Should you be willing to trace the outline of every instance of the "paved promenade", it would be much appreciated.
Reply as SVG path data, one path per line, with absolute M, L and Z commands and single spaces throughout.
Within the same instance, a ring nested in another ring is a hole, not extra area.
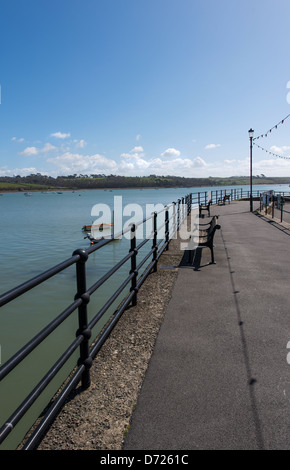
M 290 366 L 287 362 L 287 345 L 290 340 L 290 231 L 277 228 L 269 221 L 249 212 L 249 202 L 244 201 L 222 206 L 212 206 L 211 215 L 217 214 L 222 228 L 215 234 L 215 265 L 206 265 L 210 259 L 207 247 L 200 254 L 198 249 L 192 265 L 186 264 L 186 260 L 180 265 L 177 279 L 146 375 L 128 435 L 123 450 L 140 450 L 273 449 L 290 449 Z

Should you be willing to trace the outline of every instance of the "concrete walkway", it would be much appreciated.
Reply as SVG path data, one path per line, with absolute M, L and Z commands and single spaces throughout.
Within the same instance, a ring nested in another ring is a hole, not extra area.
M 289 405 L 290 395 L 290 366 L 287 362 L 287 345 L 290 340 L 290 231 L 280 230 L 264 219 L 249 212 L 249 202 L 244 201 L 222 206 L 212 206 L 211 215 L 219 214 L 221 227 L 215 237 L 215 265 L 206 265 L 210 258 L 208 249 L 203 249 L 201 258 L 196 257 L 191 267 L 184 262 L 179 268 L 178 276 L 146 375 L 128 435 L 123 450 L 138 450 L 277 449 L 290 449 Z

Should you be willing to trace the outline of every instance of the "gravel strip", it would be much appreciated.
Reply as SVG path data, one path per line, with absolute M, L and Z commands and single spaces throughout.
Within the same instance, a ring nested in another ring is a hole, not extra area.
M 136 406 L 139 394 L 165 312 L 165 308 L 171 297 L 172 288 L 178 273 L 177 267 L 180 263 L 183 257 L 178 240 L 172 240 L 169 246 L 169 250 L 160 257 L 158 271 L 150 275 L 142 286 L 138 295 L 138 304 L 124 312 L 117 325 L 94 361 L 91 370 L 91 387 L 83 392 L 79 387 L 69 398 L 66 404 L 55 420 L 50 429 L 38 447 L 38 450 L 121 450 L 127 432 L 129 428 L 132 414 Z

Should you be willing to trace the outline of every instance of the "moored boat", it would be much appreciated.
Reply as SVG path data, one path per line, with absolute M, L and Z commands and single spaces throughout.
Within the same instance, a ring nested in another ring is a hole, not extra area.
M 85 225 L 82 227 L 82 231 L 87 232 L 91 232 L 92 230 L 96 230 L 103 231 L 103 230 L 111 228 L 113 225 L 112 223 L 108 224 L 110 223 L 106 224 L 102 223 L 103 224 L 95 225 Z

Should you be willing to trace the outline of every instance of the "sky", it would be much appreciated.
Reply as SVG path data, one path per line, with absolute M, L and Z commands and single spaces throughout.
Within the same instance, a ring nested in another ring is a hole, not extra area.
M 93 174 L 143 176 L 154 174 L 193 177 L 248 175 L 250 170 L 248 129 L 253 128 L 256 136 L 264 135 L 270 128 L 275 127 L 267 136 L 254 141 L 253 154 L 253 175 L 290 176 L 290 118 L 274 127 L 290 114 L 290 0 L 0 0 L 0 176 L 24 175 L 39 173 L 54 176 L 77 174 Z

